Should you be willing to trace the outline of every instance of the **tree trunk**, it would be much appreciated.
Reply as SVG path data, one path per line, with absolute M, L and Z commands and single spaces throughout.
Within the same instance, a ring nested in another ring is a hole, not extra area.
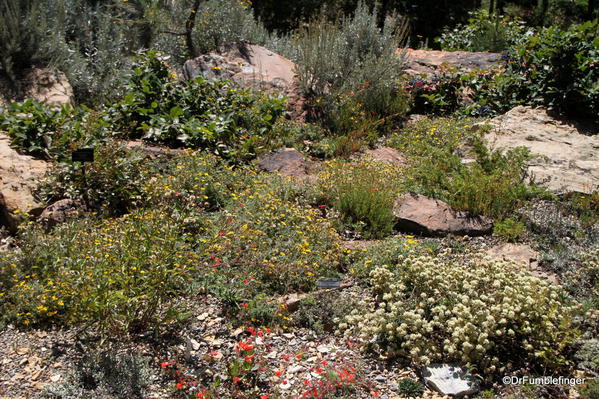
M 489 0 L 489 6 L 488 11 L 489 15 L 492 15 L 494 12 L 495 4 L 494 0 Z
M 597 1 L 595 0 L 588 0 L 587 15 L 587 20 L 593 20 L 596 15 L 597 3 Z
M 541 24 L 544 24 L 546 15 L 549 5 L 549 0 L 542 0 L 541 7 L 540 20 Z
M 193 7 L 186 22 L 186 30 L 185 34 L 186 38 L 186 44 L 188 52 L 190 58 L 196 58 L 197 54 L 195 46 L 193 42 L 193 37 L 192 33 L 195 26 L 196 16 L 200 4 L 203 0 L 194 0 Z

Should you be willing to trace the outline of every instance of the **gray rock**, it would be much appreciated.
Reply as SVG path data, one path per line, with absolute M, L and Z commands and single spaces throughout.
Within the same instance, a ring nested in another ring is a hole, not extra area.
M 408 232 L 417 233 L 432 236 L 444 236 L 450 234 L 476 236 L 488 234 L 492 231 L 493 223 L 490 219 L 480 216 L 474 216 L 465 212 L 457 211 L 443 201 L 432 199 L 422 195 L 409 193 L 400 196 L 396 201 L 394 205 L 393 214 L 397 219 L 397 223 L 399 228 Z
M 468 374 L 467 370 L 455 364 L 432 364 L 423 369 L 423 377 L 427 385 L 431 388 L 445 395 L 450 395 L 458 397 L 475 394 L 480 390 L 480 383 L 476 378 Z
M 83 204 L 79 201 L 71 199 L 63 199 L 53 203 L 45 208 L 40 215 L 40 220 L 47 228 L 51 228 L 58 224 L 66 222 L 70 218 L 77 216 L 84 208 Z
M 306 177 L 309 166 L 309 162 L 303 155 L 293 148 L 287 148 L 271 152 L 259 158 L 258 165 L 261 169 L 274 173 L 279 173 L 284 176 L 299 177 Z
M 419 75 L 424 74 L 430 76 L 438 75 L 442 66 L 447 65 L 448 67 L 455 68 L 464 73 L 469 72 L 475 69 L 482 69 L 487 70 L 493 68 L 501 68 L 503 65 L 501 61 L 501 54 L 497 53 L 483 52 L 453 51 L 421 50 L 411 49 L 407 49 L 406 55 L 407 57 L 406 73 L 414 75 Z

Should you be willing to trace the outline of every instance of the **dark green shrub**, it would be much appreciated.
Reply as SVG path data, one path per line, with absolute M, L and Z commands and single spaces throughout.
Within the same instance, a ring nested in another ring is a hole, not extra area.
M 420 397 L 424 392 L 424 388 L 423 384 L 416 380 L 409 378 L 403 378 L 398 383 L 398 389 L 399 393 L 406 397 Z
M 534 105 L 545 105 L 550 108 L 568 115 L 595 118 L 599 113 L 599 89 L 597 85 L 599 78 L 599 68 L 597 68 L 597 60 L 599 56 L 599 37 L 597 36 L 599 25 L 596 21 L 573 27 L 565 31 L 554 27 L 544 29 L 537 35 L 531 37 L 512 51 L 507 72 L 524 76 L 527 80 L 522 87 L 526 94 L 527 102 Z
M 38 189 L 38 194 L 41 199 L 48 203 L 64 198 L 81 199 L 88 207 L 109 215 L 123 215 L 142 201 L 142 183 L 145 175 L 142 168 L 144 156 L 140 151 L 126 149 L 123 144 L 113 142 L 96 148 L 94 162 L 86 164 L 84 175 L 81 163 L 73 163 L 69 161 L 57 164 L 46 179 L 41 183 Z

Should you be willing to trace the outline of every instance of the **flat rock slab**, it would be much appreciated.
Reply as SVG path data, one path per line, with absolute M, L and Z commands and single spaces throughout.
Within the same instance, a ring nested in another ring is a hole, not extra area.
M 296 150 L 292 148 L 284 148 L 286 149 L 277 150 L 261 156 L 258 160 L 258 165 L 260 169 L 273 173 L 278 173 L 284 176 L 297 177 L 306 177 L 310 164 L 309 160 Z
M 397 220 L 398 227 L 403 230 L 410 232 L 433 236 L 444 236 L 450 234 L 476 236 L 488 234 L 492 231 L 493 223 L 490 219 L 484 217 L 471 215 L 465 212 L 458 211 L 454 209 L 445 202 L 437 200 L 422 195 L 409 193 L 399 196 L 394 205 L 393 213 Z
M 480 384 L 473 376 L 469 375 L 466 369 L 454 364 L 432 364 L 423 369 L 423 377 L 427 385 L 432 388 L 445 395 L 450 395 L 458 397 L 475 394 L 480 390 Z
M 489 122 L 493 129 L 486 137 L 489 147 L 494 150 L 500 149 L 505 150 L 521 146 L 527 147 L 536 157 L 529 162 L 529 173 L 534 180 L 551 190 L 559 194 L 570 192 L 590 193 L 599 188 L 599 134 L 591 135 L 582 134 L 574 125 L 556 119 L 549 115 L 545 108 L 535 108 L 523 106 L 518 106 L 505 114 L 494 118 Z
M 439 73 L 439 68 L 443 65 L 458 69 L 463 72 L 468 72 L 477 69 L 488 69 L 502 66 L 502 57 L 500 53 L 480 52 L 456 51 L 443 51 L 423 50 L 407 49 L 407 73 L 414 75 L 424 74 L 429 75 L 435 75 Z
M 485 255 L 493 258 L 510 260 L 521 266 L 526 270 L 527 270 L 534 276 L 548 281 L 553 284 L 558 284 L 559 280 L 557 276 L 544 270 L 539 266 L 538 261 L 539 256 L 538 252 L 528 245 L 515 243 L 503 243 L 494 246 L 485 251 Z
M 368 156 L 376 160 L 386 162 L 399 167 L 406 166 L 407 164 L 407 160 L 400 152 L 393 148 L 387 147 L 382 147 L 375 149 L 368 150 L 364 153 Z

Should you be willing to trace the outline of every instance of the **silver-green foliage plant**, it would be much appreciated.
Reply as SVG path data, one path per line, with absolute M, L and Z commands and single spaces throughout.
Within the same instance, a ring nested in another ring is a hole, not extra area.
M 447 260 L 443 261 L 427 256 L 412 256 L 404 259 L 397 267 L 381 266 L 370 272 L 371 282 L 376 298 L 376 308 L 362 313 L 356 310 L 340 324 L 340 329 L 345 331 L 346 336 L 357 335 L 372 343 L 375 349 L 383 350 L 390 356 L 404 356 L 421 365 L 437 362 L 460 362 L 474 367 L 487 376 L 507 371 L 523 364 L 548 368 L 557 368 L 567 363 L 563 351 L 572 341 L 575 334 L 571 327 L 571 308 L 565 305 L 562 290 L 516 268 L 515 264 L 502 260 L 474 258 L 462 264 Z
M 383 112 L 391 103 L 390 93 L 396 92 L 398 79 L 404 67 L 404 55 L 397 52 L 405 43 L 407 28 L 406 21 L 398 16 L 388 16 L 382 29 L 378 28 L 376 11 L 371 11 L 365 3 L 360 2 L 353 16 L 345 17 L 338 23 L 329 22 L 324 16 L 312 22 L 297 40 L 299 52 L 297 59 L 297 72 L 302 90 L 311 98 L 333 98 L 343 93 L 354 92 L 358 100 L 368 110 Z
M 23 89 L 21 80 L 26 72 L 33 67 L 45 67 L 60 57 L 60 38 L 52 34 L 57 24 L 56 13 L 57 7 L 49 7 L 46 0 L 11 0 L 0 2 L 0 78 L 8 83 L 10 89 L 17 94 Z

